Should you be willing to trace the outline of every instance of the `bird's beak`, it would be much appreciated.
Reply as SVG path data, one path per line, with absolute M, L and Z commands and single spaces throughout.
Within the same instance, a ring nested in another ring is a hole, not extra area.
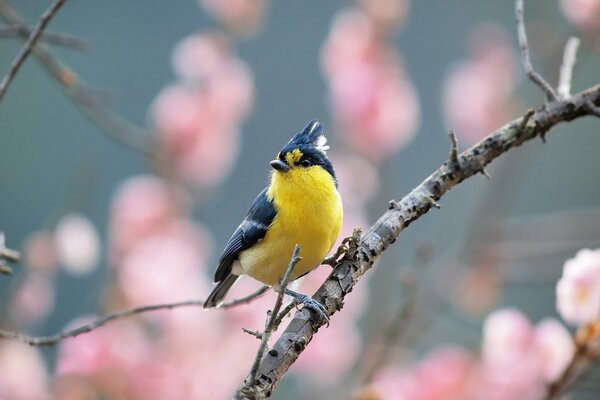
M 278 159 L 276 159 L 272 161 L 271 160 L 270 164 L 274 169 L 280 172 L 285 172 L 289 171 L 290 167 L 289 165 Z

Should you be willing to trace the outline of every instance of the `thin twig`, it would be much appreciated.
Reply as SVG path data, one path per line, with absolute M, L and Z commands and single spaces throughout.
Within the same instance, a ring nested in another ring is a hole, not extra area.
M 457 138 L 455 132 L 451 129 L 448 133 L 451 143 L 451 148 L 450 152 L 449 159 L 452 165 L 459 166 L 458 157 L 458 143 Z
M 5 247 L 5 238 L 4 233 L 0 232 L 0 273 L 5 275 L 9 275 L 13 272 L 10 266 L 6 265 L 4 261 L 12 262 L 15 263 L 20 261 L 20 254 L 18 251 Z
M 516 18 L 518 39 L 520 47 L 522 62 L 527 75 L 531 81 L 537 85 L 545 93 L 547 101 L 550 102 L 557 100 L 557 96 L 556 93 L 550 84 L 539 74 L 533 68 L 530 58 L 524 20 L 523 0 L 515 0 L 515 14 Z
M 264 330 L 261 336 L 261 341 L 254 361 L 251 368 L 249 375 L 240 391 L 242 391 L 244 387 L 250 387 L 256 379 L 258 368 L 267 348 L 269 339 L 275 328 L 275 322 L 278 318 L 279 313 L 283 300 L 285 294 L 285 290 L 289 282 L 290 277 L 296 265 L 301 259 L 299 255 L 300 251 L 300 245 L 296 244 L 286 272 L 280 283 L 280 287 L 278 291 L 278 295 L 273 309 L 270 313 Z
M 570 37 L 567 42 L 564 49 L 563 58 L 560 70 L 559 81 L 557 91 L 559 98 L 563 99 L 568 99 L 571 95 L 572 77 L 578 49 L 579 48 L 580 40 L 575 37 Z
M 29 36 L 25 44 L 11 65 L 9 70 L 0 83 L 0 102 L 1 102 L 10 84 L 29 55 L 38 40 L 42 35 L 43 31 L 51 19 L 67 0 L 56 0 L 44 13 L 36 26 Z
M 549 400 L 556 399 L 562 393 L 577 379 L 580 374 L 582 369 L 588 365 L 590 360 L 597 356 L 599 333 L 599 327 L 597 323 L 592 323 L 587 326 L 579 328 L 575 335 L 575 351 L 569 363 L 560 376 L 548 385 L 545 400 Z
M 148 157 L 153 158 L 158 155 L 157 146 L 154 136 L 149 132 L 127 121 L 108 108 L 88 87 L 75 73 L 54 56 L 50 49 L 42 43 L 38 43 L 33 49 L 34 55 L 50 76 L 56 80 L 65 93 L 84 115 L 105 134 L 115 141 Z M 0 0 L 0 16 L 8 25 L 26 25 L 24 20 L 6 0 Z M 27 35 L 20 35 L 25 39 Z
M 587 99 L 585 103 L 586 108 L 589 113 L 597 117 L 600 117 L 600 107 L 594 104 L 594 103 L 591 99 Z
M 34 337 L 11 331 L 0 330 L 0 338 L 15 340 L 34 346 L 47 346 L 54 345 L 65 339 L 75 337 L 82 334 L 90 332 L 112 321 L 148 312 L 160 310 L 168 310 L 176 308 L 195 306 L 203 307 L 205 300 L 189 300 L 178 302 L 143 306 L 132 308 L 109 314 L 92 322 L 73 329 L 61 332 L 57 334 L 46 336 Z M 245 297 L 221 304 L 219 308 L 229 308 L 247 303 L 265 293 L 270 288 L 265 286 Z
M 54 45 L 77 50 L 86 50 L 89 46 L 89 40 L 70 34 L 44 31 L 38 41 Z M 34 28 L 22 25 L 9 25 L 0 27 L 0 38 L 29 37 Z

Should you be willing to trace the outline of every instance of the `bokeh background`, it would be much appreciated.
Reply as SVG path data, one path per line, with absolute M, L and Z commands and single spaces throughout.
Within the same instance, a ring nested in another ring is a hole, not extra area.
M 448 129 L 455 128 L 462 149 L 543 101 L 540 91 L 525 79 L 518 58 L 512 1 L 314 1 L 243 2 L 193 1 L 69 1 L 51 23 L 48 30 L 84 37 L 90 45 L 83 51 L 50 45 L 52 52 L 86 82 L 83 87 L 120 116 L 145 129 L 161 150 L 159 162 L 114 140 L 85 117 L 33 57 L 26 62 L 0 106 L 0 230 L 6 235 L 6 246 L 23 251 L 24 259 L 10 276 L 0 276 L 1 321 L 4 328 L 40 335 L 58 332 L 78 318 L 136 305 L 206 297 L 218 253 L 269 176 L 268 160 L 313 117 L 324 123 L 346 204 L 346 234 L 358 225 L 367 228 L 386 208 L 389 200 L 404 195 L 448 158 Z M 365 367 L 384 375 L 402 364 L 404 373 L 440 347 L 470 366 L 481 352 L 482 322 L 488 313 L 506 307 L 520 309 L 534 324 L 544 317 L 557 317 L 555 287 L 565 261 L 582 248 L 597 248 L 600 238 L 599 121 L 588 117 L 553 129 L 545 145 L 539 139 L 512 152 L 488 168 L 492 180 L 477 175 L 443 197 L 442 206 L 411 226 L 351 295 L 347 309 L 333 318 L 331 329 L 316 336 L 313 352 L 295 366 L 272 397 L 283 399 L 346 398 Z M 247 373 L 257 342 L 238 328 L 260 329 L 271 297 L 232 311 L 194 310 L 163 312 L 121 323 L 64 345 L 36 350 L 20 344 L 0 342 L 0 364 L 16 376 L 0 380 L 0 395 L 7 399 L 72 398 L 172 398 L 225 398 Z M 552 82 L 556 82 L 564 43 L 573 34 L 582 40 L 573 82 L 574 93 L 600 81 L 600 1 L 526 1 L 526 18 L 535 67 Z M 374 343 L 392 347 L 392 358 L 370 368 L 362 350 Z M 0 38 L 0 65 L 5 71 L 23 43 L 15 37 Z M 20 0 L 11 4 L 32 24 L 50 2 Z M 576 388 L 576 398 L 597 398 L 594 369 Z M 401 336 L 388 341 L 380 335 L 399 314 L 407 322 Z M 328 271 L 323 266 L 306 288 L 315 290 Z M 130 352 L 119 357 L 119 342 Z M 130 381 L 120 383 L 109 371 Z M 413 302 L 408 318 L 402 313 Z

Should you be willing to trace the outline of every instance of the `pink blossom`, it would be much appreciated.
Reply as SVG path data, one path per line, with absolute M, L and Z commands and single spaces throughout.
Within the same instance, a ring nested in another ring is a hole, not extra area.
M 373 389 L 382 399 L 431 400 L 459 400 L 471 398 L 470 396 L 476 364 L 472 357 L 463 350 L 452 347 L 446 347 L 435 350 L 422 361 L 409 369 L 388 368 L 379 372 L 373 383 Z
M 27 266 L 39 272 L 53 272 L 56 268 L 58 261 L 53 236 L 50 232 L 44 231 L 39 231 L 32 234 L 26 239 L 24 247 L 24 254 Z
M 600 315 L 600 249 L 595 250 L 583 249 L 578 252 L 575 257 L 566 261 L 564 265 L 563 274 L 556 287 L 557 303 L 558 310 L 564 320 L 573 325 L 578 326 L 582 326 L 598 319 Z
M 590 34 L 596 34 L 600 33 L 600 1 L 596 0 L 561 0 L 560 5 L 563 12 L 568 20 L 582 30 Z
M 373 21 L 378 30 L 383 31 L 382 33 L 384 33 L 398 27 L 402 26 L 408 15 L 409 11 L 409 1 L 405 0 L 380 0 L 376 1 L 364 0 L 359 0 L 359 4 L 361 7 Z
M 394 48 L 377 35 L 373 22 L 367 15 L 357 9 L 348 9 L 338 14 L 333 22 L 330 33 L 322 51 L 322 63 L 325 76 L 329 84 L 329 101 L 339 131 L 346 142 L 356 151 L 372 160 L 379 161 L 404 147 L 414 136 L 419 120 L 419 107 L 416 93 L 403 68 L 399 55 Z
M 533 338 L 533 327 L 529 319 L 518 310 L 513 308 L 508 308 L 495 311 L 489 314 L 484 322 L 483 331 L 482 356 L 484 363 L 490 365 L 497 365 L 507 367 L 515 363 L 523 358 L 530 348 Z
M 192 224 L 188 221 L 181 220 L 173 222 L 162 232 L 146 237 L 127 253 L 119 267 L 118 282 L 119 287 L 131 306 L 191 299 L 207 295 L 209 289 L 208 284 L 202 277 L 203 269 L 209 256 L 210 240 L 208 233 L 201 228 Z
M 127 381 L 126 372 L 131 371 L 141 362 L 145 360 L 151 349 L 139 326 L 132 320 L 115 322 L 68 340 L 62 341 L 59 348 L 56 370 L 58 375 L 71 375 L 87 376 L 104 382 L 108 379 L 120 378 L 116 380 Z M 67 326 L 66 330 L 77 328 L 96 319 L 95 315 L 77 318 Z
M 263 21 L 267 6 L 267 0 L 199 0 L 200 3 L 206 11 L 213 15 L 218 20 L 228 29 L 239 36 L 246 37 L 250 36 L 255 33 Z
M 97 266 L 100 255 L 100 242 L 99 235 L 95 227 L 89 219 L 84 216 L 79 214 L 71 213 L 62 217 L 55 228 L 54 238 L 59 260 L 66 271 L 74 275 L 83 275 L 88 274 Z
M 121 184 L 114 196 L 110 214 L 109 233 L 114 262 L 118 261 L 123 253 L 131 248 L 140 240 L 147 236 L 163 230 L 178 213 L 182 202 L 178 193 L 164 181 L 154 176 L 148 175 L 146 176 L 138 176 L 130 178 Z
M 454 129 L 459 138 L 471 144 L 484 137 L 511 117 L 514 112 L 514 104 L 513 94 L 516 83 L 517 61 L 513 46 L 503 28 L 489 24 L 485 24 L 474 30 L 471 36 L 471 54 L 470 58 L 459 63 L 448 73 L 444 89 L 443 100 L 443 106 L 448 127 Z
M 36 348 L 14 341 L 9 341 L 5 340 L 0 345 L 0 368 L 2 372 L 0 375 L 0 398 L 8 400 L 12 399 L 27 400 L 43 400 L 50 399 L 48 383 L 48 373 L 45 366 L 44 361 L 40 353 Z
M 215 98 L 209 98 L 207 94 L 199 90 L 180 85 L 173 85 L 166 88 L 159 94 L 152 107 L 154 122 L 167 155 L 177 174 L 186 180 L 202 187 L 210 187 L 221 181 L 230 172 L 239 149 L 239 132 L 235 122 L 220 118 L 229 113 L 227 103 L 211 104 Z M 214 106 L 218 106 L 217 110 L 213 110 Z
M 39 273 L 29 273 L 17 288 L 13 295 L 10 306 L 10 314 L 12 319 L 20 324 L 29 324 L 41 320 L 50 314 L 54 307 L 55 292 L 55 288 L 49 278 Z
M 563 325 L 558 321 L 552 318 L 546 318 L 538 323 L 535 328 L 533 343 L 533 347 L 542 369 L 542 374 L 547 382 L 551 382 L 557 379 L 562 373 L 571 360 L 573 356 L 575 348 L 572 337 Z

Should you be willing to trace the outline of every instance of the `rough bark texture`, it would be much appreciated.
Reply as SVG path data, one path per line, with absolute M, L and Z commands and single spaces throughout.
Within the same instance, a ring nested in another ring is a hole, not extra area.
M 464 180 L 483 171 L 484 167 L 496 158 L 511 149 L 538 136 L 543 139 L 548 130 L 561 122 L 569 121 L 587 115 L 594 114 L 590 104 L 597 106 L 600 104 L 600 84 L 565 100 L 552 102 L 537 110 L 531 110 L 524 116 L 510 122 L 475 145 L 458 155 L 457 160 L 448 160 L 400 201 L 391 201 L 389 208 L 363 236 L 353 257 L 346 257 L 339 262 L 314 297 L 326 307 L 330 315 L 341 309 L 346 295 L 351 292 L 354 286 L 363 274 L 371 268 L 374 262 L 400 234 L 408 225 L 429 211 L 446 192 Z M 270 397 L 278 382 L 310 342 L 313 336 L 324 323 L 313 318 L 309 310 L 303 309 L 297 312 L 281 336 L 263 358 L 259 367 L 256 380 L 244 383 L 235 395 L 234 399 L 264 399 Z

